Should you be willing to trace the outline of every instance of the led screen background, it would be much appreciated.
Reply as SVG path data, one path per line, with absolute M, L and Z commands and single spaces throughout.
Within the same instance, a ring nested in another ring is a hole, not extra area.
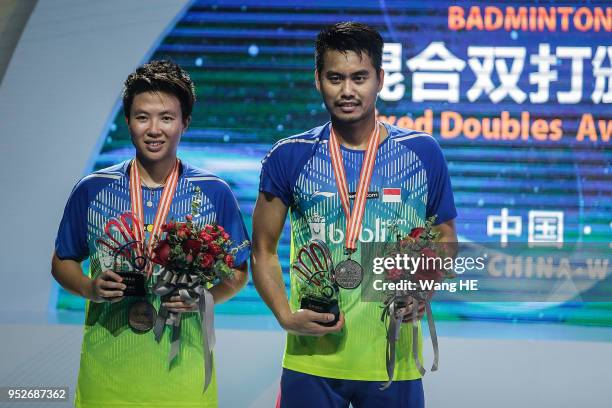
M 171 58 L 191 73 L 198 92 L 192 123 L 182 140 L 178 156 L 195 165 L 212 171 L 228 181 L 238 199 L 249 230 L 259 179 L 260 162 L 275 141 L 329 120 L 313 82 L 314 39 L 322 26 L 339 21 L 360 21 L 378 28 L 385 41 L 386 83 L 378 103 L 380 119 L 405 127 L 415 123 L 434 134 L 442 147 L 448 163 L 458 211 L 457 228 L 461 241 L 482 242 L 528 242 L 530 220 L 536 211 L 546 211 L 548 215 L 562 213 L 562 240 L 567 243 L 609 243 L 612 234 L 609 136 L 611 132 L 612 75 L 609 18 L 597 19 L 594 11 L 599 8 L 606 16 L 606 3 L 589 2 L 583 11 L 574 6 L 564 28 L 559 3 L 538 2 L 537 6 L 557 15 L 554 30 L 547 26 L 538 32 L 537 22 L 509 22 L 513 26 L 491 30 L 479 29 L 476 14 L 471 29 L 456 30 L 461 25 L 460 9 L 449 9 L 454 3 L 403 1 L 308 1 L 296 2 L 274 1 L 195 1 L 155 49 L 150 59 Z M 482 303 L 434 303 L 434 312 L 439 319 L 490 319 L 612 325 L 612 306 L 606 303 L 522 304 Z M 91 171 L 133 157 L 133 150 L 119 105 L 105 135 Z M 217 309 L 220 313 L 265 314 L 269 311 L 250 283 L 237 297 Z M 508 6 L 531 13 L 528 2 L 473 2 L 462 8 L 465 24 L 472 5 L 484 15 L 487 5 L 506 15 Z M 60 289 L 55 307 L 60 310 L 82 310 L 85 302 Z M 289 234 L 287 225 L 278 251 L 288 283 Z M 499 132 L 479 128 L 499 117 Z

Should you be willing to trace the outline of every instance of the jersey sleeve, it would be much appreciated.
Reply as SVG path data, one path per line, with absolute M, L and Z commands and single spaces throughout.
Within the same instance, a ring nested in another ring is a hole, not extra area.
M 268 154 L 262 161 L 262 168 L 260 178 L 259 191 L 271 194 L 280 199 L 289 208 L 293 202 L 292 195 L 292 189 L 290 181 L 288 177 L 290 173 L 289 169 L 291 162 L 291 157 L 285 154 L 287 150 L 284 146 L 277 144 L 271 150 Z
M 451 183 L 449 174 L 447 164 L 439 145 L 433 138 L 431 138 L 430 155 L 430 164 L 427 171 L 428 185 L 428 199 L 426 209 L 426 217 L 436 216 L 435 225 L 454 219 L 457 215 Z
M 237 201 L 230 188 L 224 182 L 220 182 L 223 186 L 220 190 L 220 196 L 217 201 L 217 223 L 222 226 L 229 235 L 234 247 L 238 249 L 235 255 L 235 265 L 238 266 L 247 261 L 250 255 L 250 242 L 247 230 Z
M 55 250 L 57 257 L 63 260 L 70 259 L 80 262 L 89 257 L 89 250 L 87 240 L 87 220 L 88 198 L 87 187 L 85 181 L 81 180 L 75 187 L 72 192 L 65 207 L 63 215 L 59 227 L 55 243 Z

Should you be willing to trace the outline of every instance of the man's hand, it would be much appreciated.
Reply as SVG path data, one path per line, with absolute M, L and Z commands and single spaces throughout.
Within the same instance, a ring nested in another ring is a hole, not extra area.
M 287 206 L 277 197 L 261 192 L 258 197 L 253 216 L 253 233 L 251 266 L 253 270 L 253 282 L 260 295 L 273 312 L 279 323 L 286 331 L 299 335 L 312 336 L 322 336 L 326 334 L 340 331 L 344 325 L 344 318 L 341 314 L 337 323 L 330 328 L 319 324 L 334 321 L 334 315 L 327 313 L 318 313 L 304 308 L 292 313 L 289 305 L 277 250 L 278 244 L 288 210 Z
M 398 317 L 403 317 L 402 322 L 408 323 L 413 321 L 412 315 L 413 317 L 414 308 L 418 307 L 417 317 L 416 321 L 421 320 L 425 312 L 425 301 L 416 301 L 414 298 L 410 297 L 408 302 L 405 308 L 401 308 L 395 311 Z
M 98 303 L 108 301 L 112 303 L 118 302 L 123 299 L 123 292 L 126 288 L 126 285 L 122 283 L 122 277 L 115 273 L 109 270 L 103 272 L 96 278 L 91 281 L 91 301 Z
M 180 296 L 176 295 L 171 297 L 168 302 L 163 302 L 162 305 L 166 307 L 169 311 L 178 313 L 193 312 L 198 311 L 198 301 L 191 304 L 186 303 L 182 301 Z
M 314 336 L 318 336 L 319 337 L 329 333 L 339 332 L 344 325 L 344 317 L 341 313 L 337 323 L 333 326 L 328 327 L 320 324 L 330 322 L 334 320 L 334 315 L 329 313 L 319 313 L 306 309 L 300 309 L 292 313 L 286 318 L 281 319 L 280 323 L 283 328 L 287 331 L 297 335 Z

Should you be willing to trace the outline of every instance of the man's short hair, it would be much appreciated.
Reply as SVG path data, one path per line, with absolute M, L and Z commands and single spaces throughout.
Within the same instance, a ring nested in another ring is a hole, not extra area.
M 343 52 L 352 51 L 361 56 L 364 51 L 370 58 L 377 74 L 381 72 L 382 58 L 382 53 L 384 42 L 379 32 L 375 29 L 365 24 L 354 22 L 342 22 L 323 28 L 317 36 L 315 58 L 317 72 L 321 75 L 323 68 L 323 58 L 326 51 L 333 50 Z
M 145 92 L 164 92 L 175 96 L 180 102 L 183 122 L 190 118 L 195 100 L 195 87 L 188 73 L 173 62 L 166 60 L 156 60 L 145 64 L 139 67 L 132 73 L 127 78 L 124 84 L 123 97 L 123 108 L 125 117 L 129 118 L 134 97 L 138 94 Z

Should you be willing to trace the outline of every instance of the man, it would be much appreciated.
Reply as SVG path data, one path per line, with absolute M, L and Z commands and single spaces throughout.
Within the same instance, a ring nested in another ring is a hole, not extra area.
M 162 305 L 170 311 L 182 314 L 178 357 L 169 365 L 171 334 L 170 326 L 165 327 L 160 342 L 156 341 L 153 331 L 140 334 L 131 327 L 130 308 L 138 299 L 124 295 L 125 283 L 109 266 L 107 248 L 98 241 L 105 236 L 105 226 L 109 220 L 131 211 L 142 218 L 146 247 L 162 224 L 172 219 L 182 221 L 195 210 L 193 221 L 201 227 L 210 223 L 219 223 L 229 233 L 232 241 L 240 247 L 235 256 L 234 278 L 209 288 L 216 304 L 231 298 L 247 281 L 246 261 L 249 253 L 248 237 L 237 203 L 227 184 L 216 176 L 177 160 L 177 147 L 182 135 L 189 125 L 195 97 L 195 89 L 189 75 L 173 62 L 154 61 L 140 67 L 127 78 L 123 95 L 124 113 L 136 153 L 135 158 L 88 175 L 77 184 L 70 196 L 59 228 L 52 263 L 52 274 L 66 290 L 87 298 L 86 320 L 75 403 L 77 407 L 170 407 L 217 407 L 217 391 L 213 373 L 211 384 L 204 393 L 204 379 L 202 333 L 198 305 L 181 301 L 181 296 L 173 296 Z M 146 299 L 160 311 L 160 298 L 148 292 Z M 82 274 L 81 262 L 90 257 L 89 275 Z M 155 281 L 160 266 L 156 266 L 148 283 L 149 288 Z M 137 202 L 141 203 L 140 212 L 134 209 Z
M 330 249 L 336 267 L 350 255 L 352 260 L 361 261 L 359 241 L 389 241 L 395 239 L 384 227 L 396 223 L 405 235 L 414 227 L 425 225 L 426 218 L 437 215 L 436 227 L 442 241 L 456 241 L 454 222 L 456 212 L 445 160 L 436 141 L 429 135 L 376 122 L 376 98 L 383 85 L 384 73 L 381 67 L 383 39 L 374 29 L 360 23 L 339 23 L 321 31 L 317 37 L 315 82 L 331 118 L 331 122 L 276 143 L 262 163 L 260 190 L 253 216 L 253 242 L 252 263 L 254 283 L 283 328 L 288 332 L 278 404 L 281 408 L 322 407 L 395 407 L 423 407 L 424 399 L 420 375 L 410 352 L 413 340 L 408 326 L 402 328 L 398 346 L 394 382 L 385 392 L 378 389 L 387 378 L 385 366 L 386 329 L 381 320 L 381 303 L 361 301 L 361 288 L 349 290 L 340 289 L 339 299 L 342 315 L 337 323 L 330 327 L 319 324 L 333 321 L 334 315 L 299 308 L 298 279 L 291 273 L 291 299 L 287 299 L 277 252 L 277 245 L 288 209 L 292 230 L 292 262 L 298 250 L 314 237 L 325 240 Z M 409 317 L 416 305 L 412 304 L 401 312 Z

